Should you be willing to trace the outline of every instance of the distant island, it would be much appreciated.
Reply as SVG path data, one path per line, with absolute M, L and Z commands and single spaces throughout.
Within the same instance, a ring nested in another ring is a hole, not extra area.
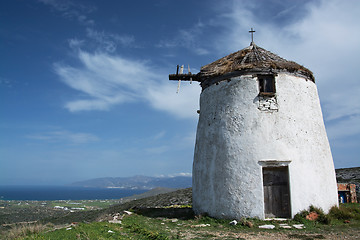
M 192 176 L 161 177 L 152 177 L 146 176 L 139 175 L 131 177 L 111 177 L 99 178 L 82 181 L 72 183 L 71 186 L 87 187 L 102 188 L 112 188 L 129 189 L 136 190 L 134 189 L 144 190 L 148 190 L 159 187 L 166 188 L 174 188 L 178 189 L 183 188 L 188 188 L 192 186 Z

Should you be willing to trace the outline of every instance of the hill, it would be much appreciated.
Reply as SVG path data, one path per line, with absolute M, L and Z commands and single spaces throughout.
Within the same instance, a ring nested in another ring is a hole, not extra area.
M 139 176 L 127 177 L 113 177 L 99 178 L 82 181 L 77 182 L 70 184 L 73 186 L 89 187 L 108 188 L 134 189 L 142 189 L 146 190 L 155 188 L 159 187 L 166 188 L 187 188 L 191 187 L 192 183 L 192 177 L 185 176 L 169 177 L 152 177 L 137 175 Z

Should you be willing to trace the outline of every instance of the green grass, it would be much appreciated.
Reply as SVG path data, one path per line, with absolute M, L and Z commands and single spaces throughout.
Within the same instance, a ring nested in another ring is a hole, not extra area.
M 235 226 L 229 225 L 230 220 L 216 219 L 207 216 L 187 217 L 183 219 L 164 216 L 152 216 L 147 211 L 145 216 L 141 211 L 136 211 L 139 213 L 123 217 L 121 224 L 115 224 L 104 222 L 81 223 L 70 226 L 64 226 L 60 229 L 54 230 L 55 226 L 39 226 L 31 228 L 30 225 L 22 227 L 18 227 L 17 231 L 19 239 L 98 239 L 153 239 L 157 240 L 178 239 L 182 239 L 191 236 L 197 239 L 240 239 L 239 234 L 245 234 L 257 236 L 261 236 L 264 232 L 276 235 L 281 233 L 291 239 L 322 239 L 326 238 L 326 234 L 332 233 L 341 235 L 345 233 L 351 238 L 359 235 L 360 229 L 360 204 L 343 204 L 338 208 L 333 208 L 327 216 L 319 209 L 312 207 L 307 211 L 298 214 L 296 218 L 292 220 L 282 221 L 264 221 L 257 219 L 243 219 Z M 318 212 L 331 220 L 328 223 L 321 220 L 316 221 L 305 220 L 306 214 L 309 210 Z M 291 225 L 299 223 L 303 223 L 306 228 L 302 230 L 290 229 L 281 229 L 278 225 L 282 223 L 287 223 Z M 259 229 L 258 226 L 264 224 L 272 224 L 277 227 L 272 230 Z M 173 213 L 173 209 L 165 208 L 163 210 Z M 253 228 L 249 227 L 245 222 L 252 222 Z M 5 239 L 16 239 L 14 237 Z M 154 208 L 153 211 L 159 211 Z M 12 236 L 16 236 L 15 232 Z
M 64 227 L 60 229 L 38 233 L 29 232 L 28 236 L 19 239 L 52 239 L 50 240 L 77 239 L 144 239 L 165 240 L 169 239 L 169 235 L 173 240 L 173 234 L 166 230 L 166 227 L 161 225 L 161 221 L 137 215 L 133 215 L 124 219 L 123 224 L 114 224 L 105 222 L 81 223 L 74 225 Z
M 115 204 L 119 204 L 119 200 L 75 200 L 70 201 L 49 201 L 47 206 L 52 207 L 58 206 L 72 208 L 82 207 L 86 209 L 86 210 L 99 209 L 105 208 Z
M 67 240 L 76 239 L 128 239 L 123 234 L 120 226 L 114 224 L 110 224 L 103 222 L 96 222 L 89 224 L 81 223 L 77 225 L 64 228 L 53 231 L 35 234 L 21 239 L 52 239 L 56 240 L 69 239 Z

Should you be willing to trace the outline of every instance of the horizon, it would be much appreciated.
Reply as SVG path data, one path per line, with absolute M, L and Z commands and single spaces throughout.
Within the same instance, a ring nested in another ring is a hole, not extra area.
M 177 94 L 177 81 L 168 81 L 168 74 L 176 73 L 176 65 L 183 65 L 193 73 L 199 72 L 201 67 L 227 55 L 249 46 L 251 40 L 250 29 L 254 29 L 254 42 L 259 46 L 288 60 L 297 62 L 313 72 L 318 90 L 325 124 L 336 169 L 354 167 L 359 167 L 360 143 L 360 85 L 358 74 L 360 32 L 357 24 L 360 20 L 360 1 L 322 0 L 242 0 L 221 2 L 210 0 L 176 2 L 164 0 L 154 2 L 139 0 L 123 3 L 118 1 L 80 0 L 5 0 L 1 2 L 0 15 L 2 26 L 0 30 L 2 61 L 0 72 L 0 134 L 0 185 L 40 185 L 65 184 L 90 179 L 114 176 L 130 177 L 136 175 L 152 176 L 184 173 L 191 174 L 201 89 L 197 81 L 191 84 L 183 81 Z

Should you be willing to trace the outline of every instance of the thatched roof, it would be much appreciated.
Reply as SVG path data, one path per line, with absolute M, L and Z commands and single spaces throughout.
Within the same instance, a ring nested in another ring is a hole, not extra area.
M 239 51 L 231 54 L 202 67 L 200 72 L 196 75 L 203 81 L 206 79 L 212 78 L 234 72 L 239 71 L 266 71 L 279 72 L 284 71 L 301 75 L 306 77 L 313 81 L 314 79 L 312 72 L 306 68 L 292 61 L 289 61 L 256 45 L 253 42 L 250 46 Z

